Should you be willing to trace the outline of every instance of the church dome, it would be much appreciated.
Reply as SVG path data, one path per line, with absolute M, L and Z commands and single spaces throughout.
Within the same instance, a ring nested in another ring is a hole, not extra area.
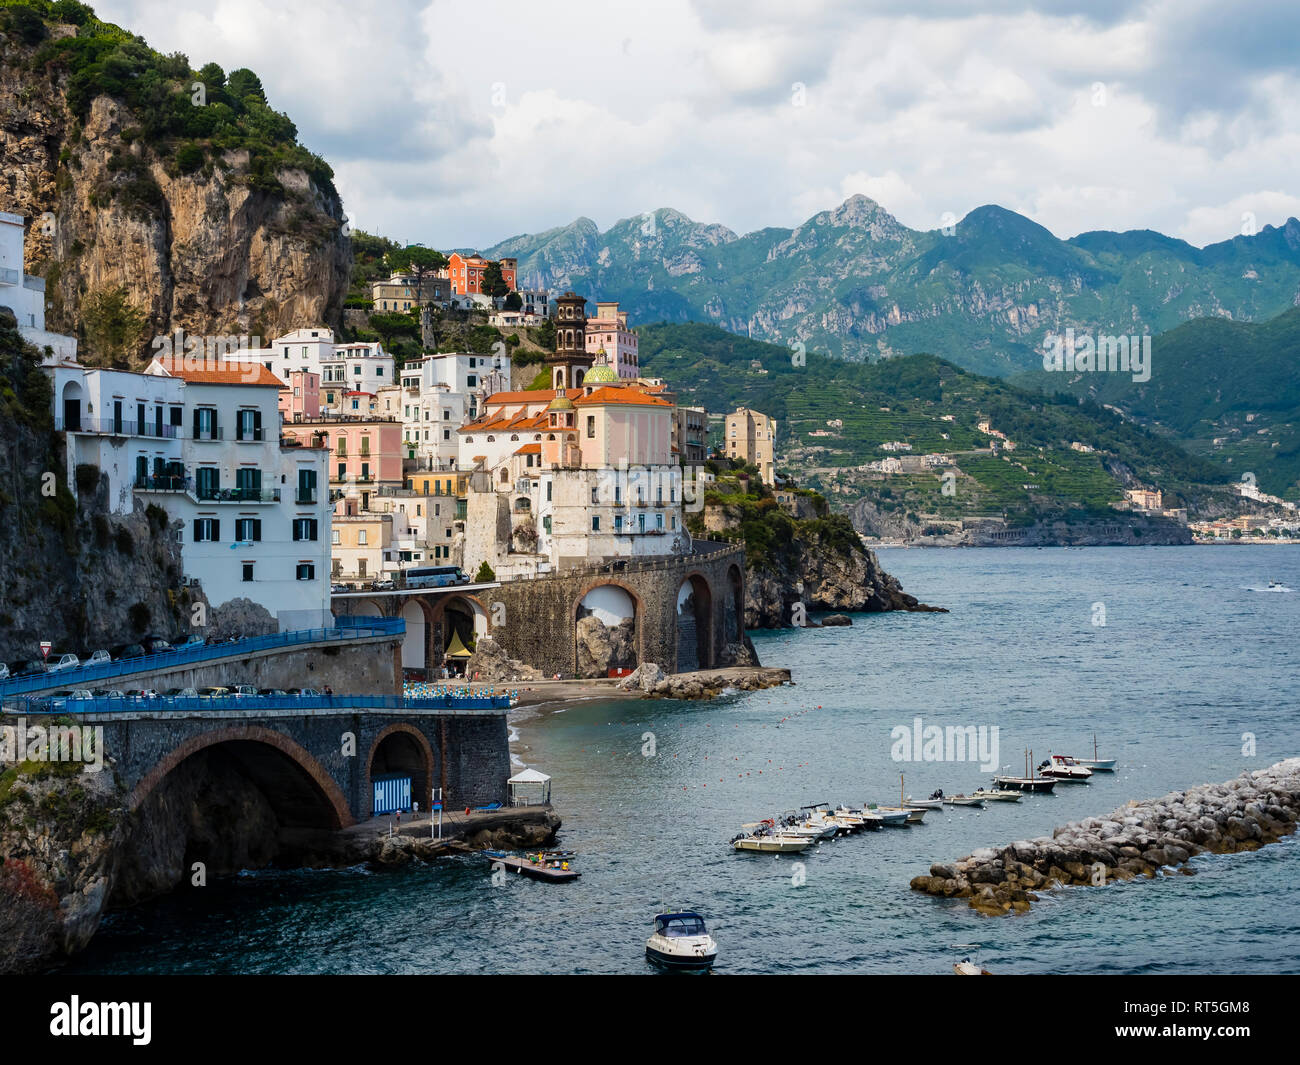
M 616 383 L 620 380 L 615 371 L 608 364 L 602 363 L 594 366 L 586 373 L 583 379 L 583 385 L 604 385 Z

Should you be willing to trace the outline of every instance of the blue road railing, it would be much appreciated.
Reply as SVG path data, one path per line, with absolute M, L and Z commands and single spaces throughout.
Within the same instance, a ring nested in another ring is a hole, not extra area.
M 3 713 L 14 715 L 116 713 L 161 713 L 195 711 L 256 712 L 278 710 L 411 710 L 507 710 L 512 702 L 509 694 L 430 697 L 426 698 L 358 694 L 325 696 L 180 696 L 72 698 L 30 695 L 3 698 Z
M 400 618 L 366 617 L 340 617 L 335 627 L 281 632 L 223 643 L 190 645 L 157 654 L 123 659 L 114 662 L 0 680 L 0 697 L 54 689 L 70 690 L 95 686 L 94 682 L 135 674 L 233 657 L 243 657 L 259 651 L 308 643 L 399 635 L 405 633 L 405 621 Z

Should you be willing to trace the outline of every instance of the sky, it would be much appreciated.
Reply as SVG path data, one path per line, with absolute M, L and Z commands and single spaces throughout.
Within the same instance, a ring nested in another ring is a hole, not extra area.
M 653 3 L 466 0 L 91 0 L 100 17 L 127 27 L 162 52 L 184 51 L 195 69 L 210 61 L 259 73 L 272 105 L 295 120 L 301 141 L 331 164 L 352 225 L 408 244 L 485 248 L 505 238 L 591 218 L 602 228 L 664 206 L 742 234 L 769 226 L 792 227 L 860 192 L 915 229 L 937 229 L 990 202 L 1020 212 L 1064 238 L 1093 229 L 1155 229 L 1202 246 L 1299 215 L 1300 101 L 1300 4 L 1293 0 L 1037 0 L 906 0 L 657 0 Z

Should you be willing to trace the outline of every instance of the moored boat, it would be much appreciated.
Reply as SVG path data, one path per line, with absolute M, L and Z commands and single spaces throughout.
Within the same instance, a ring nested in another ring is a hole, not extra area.
M 960 794 L 948 797 L 943 800 L 947 805 L 978 808 L 983 808 L 983 798 L 976 795 L 967 795 Z
M 718 946 L 709 933 L 701 915 L 692 911 L 673 911 L 656 915 L 652 934 L 646 942 L 646 956 L 648 961 L 666 968 L 681 971 L 704 971 L 712 968 L 718 954 Z
M 484 851 L 483 855 L 491 861 L 494 868 L 499 864 L 503 867 L 528 878 L 545 882 L 565 882 L 578 879 L 582 874 L 571 868 L 568 859 L 548 859 L 543 853 L 536 856 L 518 856 L 499 851 Z
M 1092 759 L 1080 758 L 1074 759 L 1078 764 L 1096 772 L 1114 772 L 1117 764 L 1117 759 L 1100 759 L 1098 754 L 1096 735 L 1094 733 L 1094 755 Z
M 997 788 L 991 789 L 986 789 L 981 786 L 972 794 L 987 801 L 1006 802 L 1019 802 L 1022 793 L 1014 790 Z
M 777 828 L 773 819 L 767 819 L 759 823 L 743 825 L 742 828 L 753 830 L 734 837 L 731 841 L 734 850 L 767 853 L 795 853 L 806 849 L 815 842 L 815 838 L 785 833 Z
M 993 782 L 998 789 L 1040 794 L 1051 793 L 1057 783 L 1056 779 L 1035 776 L 1031 767 L 1032 761 L 1032 751 L 1027 749 L 1025 753 L 1026 759 L 1026 769 L 1025 776 L 1015 776 L 1008 774 L 1001 774 L 993 776 Z
M 1092 771 L 1081 765 L 1071 756 L 1052 754 L 1049 759 L 1040 764 L 1038 768 L 1043 776 L 1071 783 L 1085 783 L 1092 777 Z

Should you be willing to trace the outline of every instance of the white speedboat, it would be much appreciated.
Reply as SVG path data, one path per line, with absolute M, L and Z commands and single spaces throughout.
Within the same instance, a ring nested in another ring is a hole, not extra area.
M 969 958 L 963 958 L 962 960 L 955 963 L 953 967 L 955 975 L 992 975 L 989 971 L 982 968 L 977 964 L 972 962 Z
M 979 808 L 983 807 L 983 797 L 976 795 L 967 795 L 960 794 L 946 797 L 943 802 L 948 805 L 955 806 Z
M 773 820 L 769 819 L 756 824 L 741 826 L 749 831 L 733 838 L 731 842 L 734 850 L 767 853 L 795 853 L 805 850 L 815 842 L 815 838 L 787 833 L 777 828 Z
M 816 841 L 832 838 L 839 833 L 839 826 L 827 821 L 824 817 L 807 815 L 800 813 L 790 812 L 781 816 L 779 830 L 789 834 L 805 835 Z
M 708 932 L 703 918 L 697 913 L 690 911 L 676 911 L 655 915 L 653 932 L 646 943 L 646 956 L 649 961 L 665 968 L 683 971 L 701 971 L 711 969 L 717 957 L 718 946 Z
M 882 808 L 872 804 L 868 804 L 864 811 L 881 819 L 884 827 L 906 827 L 909 822 L 909 815 L 919 812 L 923 816 L 925 811 L 914 811 L 905 809 L 887 808 Z
M 1073 757 L 1064 755 L 1052 754 L 1050 759 L 1040 764 L 1039 769 L 1044 776 L 1066 782 L 1085 783 L 1092 777 L 1092 770 L 1082 765 Z
M 941 810 L 943 805 L 943 794 L 941 790 L 936 790 L 928 799 L 915 799 L 909 795 L 904 798 L 903 806 L 907 808 L 929 810 Z
M 986 789 L 980 786 L 972 795 L 987 801 L 1002 802 L 1020 802 L 1022 792 L 1008 789 Z

